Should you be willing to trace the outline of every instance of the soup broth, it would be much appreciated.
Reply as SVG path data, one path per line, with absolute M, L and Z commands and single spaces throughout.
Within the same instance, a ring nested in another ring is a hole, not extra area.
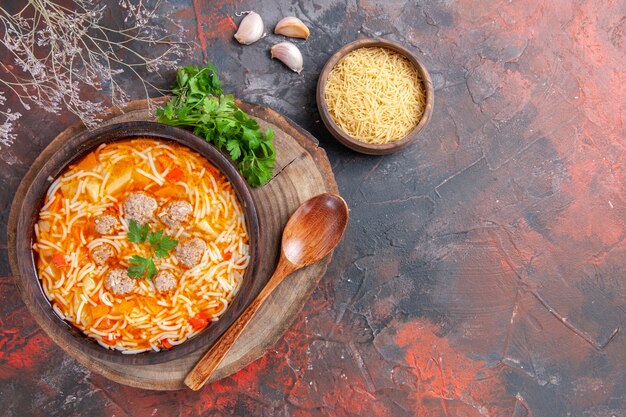
M 196 152 L 177 144 L 146 138 L 104 144 L 65 170 L 49 187 L 35 227 L 36 266 L 43 290 L 56 314 L 105 347 L 128 353 L 167 349 L 184 342 L 218 319 L 225 312 L 241 285 L 249 260 L 248 236 L 242 207 L 231 184 L 224 175 Z

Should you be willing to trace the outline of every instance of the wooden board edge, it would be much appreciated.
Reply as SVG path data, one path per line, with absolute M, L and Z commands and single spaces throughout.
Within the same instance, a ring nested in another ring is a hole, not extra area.
M 19 284 L 17 269 L 17 260 L 15 250 L 15 239 L 19 214 L 21 210 L 25 192 L 37 173 L 39 168 L 58 148 L 66 137 L 75 135 L 84 129 L 83 123 L 78 122 L 68 127 L 57 135 L 34 160 L 30 168 L 21 180 L 11 205 L 7 226 L 8 248 L 9 261 L 18 291 L 23 299 L 23 289 Z M 253 115 L 274 124 L 278 121 L 284 121 L 285 125 L 280 128 L 289 127 L 285 132 L 291 136 L 307 139 L 297 141 L 312 157 L 320 169 L 320 173 L 324 180 L 327 191 L 338 193 L 338 189 L 331 166 L 324 149 L 320 147 L 317 139 L 290 119 L 268 108 L 255 104 L 238 101 L 238 105 Z M 85 359 L 69 352 L 61 346 L 64 351 L 88 369 L 118 383 L 138 388 L 160 390 L 176 390 L 184 388 L 182 381 L 178 384 L 146 384 L 145 380 L 136 378 L 131 375 L 121 375 L 115 370 L 91 358 Z M 242 369 L 265 354 L 267 350 L 273 346 L 293 323 L 304 306 L 302 302 L 289 320 L 284 322 L 273 332 L 277 336 L 269 338 L 274 340 L 265 343 L 247 353 L 242 359 L 224 369 L 215 380 L 225 378 Z M 147 100 L 137 100 L 129 103 L 124 109 L 114 108 L 106 113 L 107 119 L 119 116 L 127 112 L 145 110 Z M 317 279 L 318 283 L 325 274 L 332 257 L 332 253 L 322 261 L 323 265 Z M 55 337 L 36 320 L 37 323 L 54 342 L 59 344 Z M 310 290 L 306 292 L 302 300 L 308 300 L 316 287 L 312 285 Z M 150 100 L 156 103 L 167 101 L 167 96 Z M 36 313 L 27 305 L 31 314 L 36 318 Z

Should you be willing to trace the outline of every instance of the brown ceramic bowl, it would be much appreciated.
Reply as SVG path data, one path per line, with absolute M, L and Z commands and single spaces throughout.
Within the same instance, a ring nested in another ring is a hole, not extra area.
M 147 122 L 129 122 L 104 127 L 75 136 L 68 140 L 44 164 L 26 191 L 23 203 L 18 213 L 17 228 L 15 239 L 17 262 L 15 274 L 25 302 L 38 318 L 43 328 L 64 348 L 80 350 L 95 358 L 116 363 L 143 365 L 167 362 L 184 356 L 196 350 L 210 346 L 234 321 L 256 295 L 252 292 L 255 276 L 254 271 L 257 266 L 257 243 L 259 239 L 259 225 L 255 203 L 249 186 L 228 158 L 211 145 L 187 131 L 162 124 Z M 34 239 L 34 227 L 47 190 L 54 179 L 64 172 L 66 167 L 103 143 L 107 143 L 145 136 L 159 140 L 175 142 L 196 151 L 222 172 L 231 183 L 243 207 L 249 238 L 251 262 L 245 273 L 241 287 L 223 316 L 199 334 L 183 343 L 168 350 L 135 354 L 123 354 L 116 350 L 105 349 L 79 330 L 57 316 L 43 292 L 36 270 L 32 243 Z
M 317 104 L 322 120 L 332 135 L 344 145 L 354 150 L 365 154 L 380 155 L 396 152 L 405 148 L 417 139 L 420 133 L 430 120 L 434 103 L 434 91 L 431 78 L 427 70 L 414 53 L 398 43 L 381 39 L 371 39 L 367 38 L 357 40 L 346 45 L 333 54 L 324 67 L 318 80 L 316 95 Z M 383 47 L 397 52 L 403 55 L 414 65 L 421 77 L 424 85 L 426 96 L 426 107 L 423 115 L 416 127 L 403 138 L 396 141 L 384 144 L 369 144 L 355 139 L 342 130 L 334 121 L 328 110 L 324 97 L 324 92 L 328 76 L 336 64 L 350 52 L 363 47 Z

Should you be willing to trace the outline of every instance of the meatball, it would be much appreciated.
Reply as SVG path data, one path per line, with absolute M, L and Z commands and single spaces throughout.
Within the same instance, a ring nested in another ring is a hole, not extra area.
M 105 285 L 109 290 L 115 294 L 124 294 L 130 292 L 134 289 L 136 283 L 135 280 L 130 277 L 125 269 L 117 268 L 109 271 L 105 279 Z
M 113 246 L 107 243 L 103 243 L 94 247 L 90 252 L 92 260 L 98 265 L 102 265 L 106 264 L 108 260 L 114 256 L 115 252 Z
M 206 249 L 206 243 L 202 239 L 198 238 L 192 238 L 178 245 L 176 249 L 176 255 L 179 261 L 184 265 L 189 268 L 193 267 L 199 263 Z
M 99 234 L 103 235 L 110 234 L 115 231 L 119 225 L 118 220 L 114 216 L 108 215 L 103 215 L 95 218 L 95 229 Z
M 154 280 L 154 284 L 158 292 L 168 292 L 176 286 L 176 280 L 173 274 L 168 271 L 160 271 L 156 276 Z
M 189 216 L 193 210 L 192 206 L 188 202 L 182 201 L 176 201 L 167 205 L 166 207 L 160 214 L 161 221 L 168 226 L 173 229 L 175 229 L 179 227 L 181 223 L 186 222 Z
M 125 216 L 128 221 L 134 220 L 138 223 L 143 224 L 153 219 L 153 214 L 157 207 L 157 201 L 152 197 L 140 192 L 136 192 L 130 194 L 125 201 L 123 207 Z

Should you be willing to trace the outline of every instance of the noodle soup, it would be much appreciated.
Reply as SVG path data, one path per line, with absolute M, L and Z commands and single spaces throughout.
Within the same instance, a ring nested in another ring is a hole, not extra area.
M 48 190 L 35 227 L 36 268 L 44 292 L 56 314 L 105 347 L 129 353 L 166 349 L 182 343 L 202 331 L 224 313 L 240 287 L 250 260 L 247 231 L 242 207 L 230 182 L 201 155 L 183 146 L 153 139 L 135 139 L 102 145 L 68 168 L 53 182 Z

